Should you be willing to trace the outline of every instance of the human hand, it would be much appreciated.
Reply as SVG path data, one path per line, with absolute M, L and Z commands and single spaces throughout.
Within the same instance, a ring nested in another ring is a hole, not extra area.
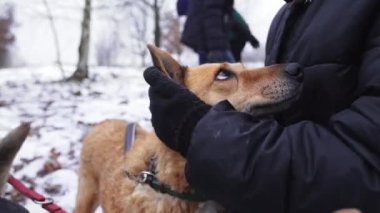
M 147 83 L 150 84 L 149 92 L 150 104 L 150 109 L 152 116 L 152 124 L 159 139 L 170 148 L 178 152 L 183 156 L 186 156 L 188 147 L 189 147 L 191 136 L 193 130 L 198 121 L 208 112 L 211 107 L 205 103 L 183 86 L 167 77 L 156 67 L 150 67 L 144 71 L 144 77 Z

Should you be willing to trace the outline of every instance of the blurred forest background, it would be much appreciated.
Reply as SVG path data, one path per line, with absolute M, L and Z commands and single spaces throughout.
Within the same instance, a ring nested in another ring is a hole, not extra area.
M 179 42 L 180 35 L 185 18 L 178 18 L 175 9 L 175 0 L 90 0 L 86 2 L 91 3 L 90 38 L 90 46 L 89 61 L 92 66 L 134 66 L 141 65 L 145 66 L 148 62 L 146 43 L 153 43 L 180 57 L 187 52 Z M 78 53 L 85 0 L 16 0 L 12 1 L 0 0 L 0 45 L 1 49 L 0 62 L 1 66 L 43 65 L 57 63 L 68 65 L 76 65 L 78 58 Z M 267 32 L 272 16 L 284 2 L 280 0 L 235 0 L 236 7 L 243 15 L 249 24 L 254 35 L 258 37 L 261 42 L 261 48 L 257 52 L 248 47 L 243 58 L 247 62 L 263 60 L 263 51 Z

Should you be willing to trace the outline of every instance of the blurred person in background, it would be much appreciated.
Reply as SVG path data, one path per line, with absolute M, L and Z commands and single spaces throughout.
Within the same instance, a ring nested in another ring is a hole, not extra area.
M 259 42 L 252 34 L 248 25 L 244 19 L 241 15 L 237 10 L 233 8 L 233 1 L 224 1 L 225 6 L 219 8 L 223 13 L 223 25 L 215 25 L 211 28 L 218 28 L 223 27 L 224 31 L 220 29 L 212 30 L 204 30 L 203 34 L 204 34 L 203 38 L 207 38 L 207 33 L 212 33 L 215 31 L 222 31 L 226 33 L 231 53 L 224 53 L 227 56 L 232 55 L 234 60 L 229 60 L 228 57 L 224 57 L 222 53 L 216 54 L 221 56 L 221 58 L 215 62 L 222 62 L 226 61 L 231 62 L 241 62 L 241 53 L 245 46 L 246 42 L 249 42 L 255 49 L 259 47 Z M 177 12 L 179 16 L 187 15 L 188 11 L 189 4 L 189 0 L 177 0 Z M 199 55 L 199 63 L 201 64 L 209 62 L 214 62 L 209 60 L 207 56 L 207 51 L 201 50 L 195 50 L 195 45 L 191 46 Z M 200 16 L 200 14 L 196 14 L 203 10 L 198 9 L 195 13 L 191 13 L 191 14 Z M 207 41 L 203 41 L 206 47 L 208 42 L 215 42 L 206 40 Z M 186 45 L 186 39 L 190 39 L 184 36 L 184 42 Z M 193 29 L 195 28 L 188 27 L 188 31 Z M 198 23 L 199 27 L 203 23 Z M 190 19 L 194 19 L 191 16 Z
M 227 100 L 212 106 L 207 105 L 187 89 L 165 76 L 155 67 L 148 68 L 144 73 L 145 80 L 150 84 L 149 94 L 152 117 L 152 124 L 158 137 L 168 146 L 186 158 L 185 176 L 190 185 L 210 198 L 220 203 L 232 212 L 299 213 L 330 213 L 336 210 L 346 208 L 355 208 L 364 213 L 380 213 L 380 1 L 376 0 L 286 0 L 286 4 L 280 10 L 271 24 L 266 45 L 266 56 L 265 65 L 299 63 L 304 67 L 303 80 L 303 92 L 298 103 L 289 111 L 263 118 L 258 118 L 246 113 L 237 112 Z M 208 5 L 215 6 L 225 1 Z M 221 38 L 227 37 L 219 31 Z M 211 23 L 205 19 L 207 26 Z
M 183 32 L 181 41 L 199 54 L 199 64 L 218 62 L 228 62 L 233 63 L 235 60 L 231 51 L 229 40 L 229 28 L 226 20 L 232 15 L 234 0 L 178 0 L 177 5 L 177 10 L 180 15 L 187 15 L 187 17 Z

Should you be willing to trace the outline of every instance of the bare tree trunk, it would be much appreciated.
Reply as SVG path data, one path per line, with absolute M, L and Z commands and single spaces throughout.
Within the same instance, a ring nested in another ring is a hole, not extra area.
M 164 13 L 161 19 L 161 34 L 162 38 L 161 43 L 161 47 L 171 54 L 176 54 L 178 55 L 178 59 L 176 60 L 180 60 L 183 49 L 180 39 L 181 39 L 180 23 L 178 17 L 174 14 L 171 12 L 168 12 Z
M 138 13 L 142 13 L 141 17 L 137 18 L 137 17 L 139 17 L 134 14 L 131 16 L 135 17 L 134 20 L 134 26 L 136 33 L 137 34 L 132 36 L 137 42 L 137 54 L 140 56 L 141 60 L 141 65 L 142 67 L 146 66 L 146 56 L 147 54 L 146 41 L 142 41 L 142 37 L 145 40 L 147 40 L 146 35 L 147 37 L 148 29 L 148 13 L 145 6 L 141 5 L 142 6 L 138 6 Z
M 154 42 L 155 46 L 160 47 L 161 45 L 161 29 L 160 25 L 161 19 L 161 9 L 165 1 L 164 0 L 158 1 L 160 0 L 153 0 L 153 2 L 152 4 L 150 0 L 139 0 L 144 4 L 149 7 L 152 11 L 154 16 Z
M 160 47 L 161 45 L 161 36 L 160 19 L 160 7 L 158 3 L 158 0 L 154 0 L 153 8 L 154 14 L 154 21 L 155 25 L 154 34 L 155 35 L 154 38 L 155 45 L 156 47 Z
M 53 34 L 54 42 L 56 49 L 56 56 L 57 64 L 61 72 L 63 80 L 64 78 L 65 80 L 65 72 L 62 65 L 60 50 L 60 46 L 59 42 L 58 35 L 55 24 L 53 16 L 47 0 L 43 0 L 43 2 L 45 6 L 47 11 L 48 17 L 51 27 L 52 32 Z
M 15 35 L 12 29 L 12 27 L 14 24 L 14 4 L 10 3 L 8 4 L 1 4 L 0 6 L 0 10 L 2 14 L 0 16 L 0 66 L 1 68 L 10 67 L 13 65 L 13 54 L 15 39 Z
M 79 49 L 79 58 L 76 70 L 73 75 L 68 79 L 71 80 L 81 81 L 88 77 L 88 60 L 89 56 L 90 36 L 91 12 L 91 0 L 85 0 L 84 14 L 83 18 L 82 25 L 81 39 Z

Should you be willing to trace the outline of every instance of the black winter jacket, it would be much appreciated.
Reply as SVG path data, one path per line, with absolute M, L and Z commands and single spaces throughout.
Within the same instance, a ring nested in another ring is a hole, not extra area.
M 317 0 L 304 4 L 301 0 L 296 0 L 285 5 L 279 12 L 273 21 L 267 43 L 266 65 L 285 62 L 297 62 L 304 65 L 304 91 L 299 109 L 300 113 L 296 115 L 296 123 L 283 127 L 275 119 L 258 120 L 247 114 L 237 112 L 226 102 L 220 103 L 212 108 L 200 121 L 194 129 L 187 157 L 186 176 L 191 185 L 232 210 L 239 212 L 284 213 L 326 213 L 343 208 L 357 208 L 366 213 L 380 213 L 380 0 Z
M 234 0 L 190 0 L 188 5 L 187 18 L 181 40 L 182 42 L 196 51 L 201 51 L 224 50 L 229 50 L 228 30 L 227 26 L 224 21 L 225 16 L 232 12 L 233 4 Z

